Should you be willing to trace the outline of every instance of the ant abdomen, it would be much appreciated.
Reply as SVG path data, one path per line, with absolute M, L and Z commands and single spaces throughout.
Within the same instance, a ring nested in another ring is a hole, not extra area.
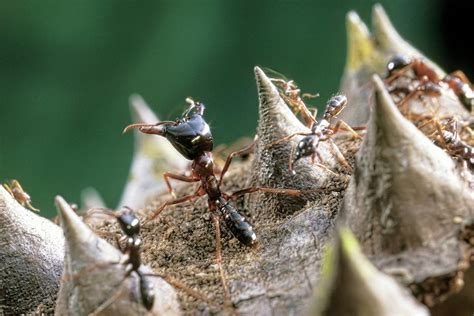
M 153 306 L 155 297 L 154 287 L 153 284 L 147 277 L 143 276 L 139 278 L 139 282 L 141 297 L 142 302 L 146 309 L 150 311 Z
M 244 216 L 239 213 L 237 209 L 225 201 L 221 199 L 218 207 L 222 214 L 226 227 L 230 230 L 234 237 L 238 239 L 242 243 L 247 246 L 251 246 L 257 243 L 257 238 L 252 226 L 251 225 Z

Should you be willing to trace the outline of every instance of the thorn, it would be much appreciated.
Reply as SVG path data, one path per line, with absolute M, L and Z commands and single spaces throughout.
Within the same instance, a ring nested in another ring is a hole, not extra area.
M 63 268 L 64 238 L 61 229 L 46 218 L 41 217 L 22 206 L 0 184 L 0 235 L 2 236 L 0 250 L 0 288 L 9 290 L 1 293 L 0 313 L 20 315 L 21 314 L 33 314 L 36 308 L 41 305 L 48 310 L 54 310 L 53 302 L 59 288 L 59 282 Z
M 259 67 L 254 67 L 259 99 L 259 121 L 257 130 L 258 140 L 253 164 L 252 185 L 267 187 L 275 187 L 295 189 L 316 188 L 321 187 L 328 177 L 327 172 L 322 172 L 320 168 L 312 165 L 309 158 L 301 159 L 294 166 L 296 174 L 292 174 L 289 169 L 289 163 L 292 147 L 296 146 L 301 137 L 294 137 L 288 141 L 282 142 L 269 147 L 267 146 L 296 132 L 310 132 L 294 115 L 281 97 L 277 89 L 271 81 Z M 296 198 L 283 195 L 271 195 L 264 201 L 254 203 L 273 203 L 272 206 L 259 204 L 254 207 L 266 209 L 276 209 L 291 213 L 307 202 L 307 197 Z M 329 149 L 329 144 L 322 142 L 319 146 L 319 151 L 324 160 L 322 163 L 332 169 L 336 162 Z
M 433 270 L 433 265 L 439 265 L 439 270 L 448 269 L 447 261 L 452 261 L 450 268 L 455 268 L 460 254 L 450 252 L 460 246 L 457 238 L 459 227 L 451 221 L 454 216 L 471 217 L 474 212 L 474 195 L 460 175 L 453 160 L 441 149 L 435 145 L 409 121 L 403 117 L 392 100 L 382 81 L 378 76 L 374 76 L 373 81 L 375 88 L 375 105 L 368 124 L 367 134 L 357 155 L 355 169 L 345 196 L 341 212 L 342 220 L 358 237 L 366 253 L 374 257 L 374 261 L 381 260 L 387 268 L 391 262 L 397 262 L 397 266 L 405 264 L 407 269 L 403 282 L 407 283 L 426 279 Z M 447 259 L 442 262 L 435 259 L 441 257 Z M 447 242 L 455 243 L 448 247 Z M 431 240 L 428 246 L 425 240 Z M 414 261 L 409 258 L 419 258 Z
M 66 251 L 64 271 L 56 304 L 56 314 L 88 314 L 93 313 L 101 306 L 111 298 L 118 297 L 103 310 L 107 313 L 132 314 L 138 314 L 147 312 L 141 301 L 139 290 L 139 278 L 133 273 L 128 275 L 129 267 L 125 263 L 128 258 L 117 249 L 95 234 L 75 213 L 67 202 L 62 197 L 56 196 L 55 201 L 66 240 Z M 170 313 L 175 314 L 179 312 L 179 307 L 174 289 L 161 278 L 152 278 L 155 285 L 155 296 L 162 299 L 154 303 L 151 313 L 160 314 Z M 147 272 L 152 270 L 143 267 Z
M 370 33 L 365 23 L 363 22 L 355 11 L 350 11 L 346 16 L 347 44 L 347 52 L 346 71 L 357 70 L 363 65 L 369 64 L 370 59 L 374 52 L 374 48 Z
M 321 286 L 318 287 L 316 304 L 312 315 L 365 315 L 369 316 L 384 315 L 429 315 L 428 309 L 416 301 L 406 289 L 401 287 L 393 278 L 378 271 L 363 254 L 360 249 L 357 241 L 353 235 L 348 229 L 340 228 L 337 233 L 336 240 L 326 253 L 321 274 Z
M 373 6 L 372 17 L 372 32 L 376 47 L 385 57 L 385 63 L 396 54 L 402 54 L 414 57 L 423 58 L 427 63 L 430 66 L 436 71 L 442 79 L 446 74 L 440 67 L 430 60 L 422 53 L 402 38 L 394 27 L 381 4 L 376 4 Z
M 135 135 L 135 146 L 133 158 L 127 182 L 123 193 L 117 208 L 127 205 L 135 209 L 143 208 L 149 199 L 155 194 L 166 188 L 162 174 L 167 171 L 180 170 L 187 169 L 188 161 L 179 154 L 164 138 L 145 135 L 136 130 Z M 141 96 L 135 94 L 130 97 L 130 108 L 133 121 L 139 124 L 142 123 L 154 124 L 160 121 L 157 117 L 145 102 Z
M 92 187 L 88 187 L 88 188 L 83 189 L 81 193 L 81 200 L 82 208 L 86 210 L 88 210 L 94 208 L 106 208 L 106 205 L 101 195 L 96 189 Z

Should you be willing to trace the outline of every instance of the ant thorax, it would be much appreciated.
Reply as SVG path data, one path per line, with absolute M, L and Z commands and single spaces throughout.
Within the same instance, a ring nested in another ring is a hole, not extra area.
M 329 121 L 325 119 L 322 119 L 314 124 L 312 128 L 312 132 L 315 136 L 319 138 L 322 137 L 328 133 L 328 129 L 330 125 Z

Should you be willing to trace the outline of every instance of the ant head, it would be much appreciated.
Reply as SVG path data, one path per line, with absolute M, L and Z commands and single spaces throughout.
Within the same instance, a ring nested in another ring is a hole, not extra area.
M 342 95 L 336 95 L 330 98 L 327 103 L 326 108 L 325 114 L 324 115 L 324 119 L 328 120 L 336 116 L 344 109 L 347 104 L 347 100 L 346 96 L 341 94 Z
M 117 219 L 121 228 L 125 235 L 129 236 L 129 237 L 138 235 L 140 230 L 140 222 L 139 220 L 135 215 L 132 209 L 128 208 L 129 207 L 124 207 L 124 209 L 121 213 L 121 214 L 117 216 Z
M 194 101 L 188 97 L 187 101 L 190 105 L 188 109 L 183 113 L 183 118 L 177 121 L 177 124 L 173 125 L 167 125 L 163 126 L 163 134 L 172 145 L 187 159 L 192 160 L 200 156 L 205 152 L 212 151 L 213 147 L 213 138 L 209 126 L 202 116 L 204 111 L 205 107 L 202 103 Z
M 400 54 L 398 54 L 388 61 L 387 66 L 388 76 L 390 76 L 394 71 L 399 70 L 404 68 L 412 63 L 412 59 L 406 55 Z

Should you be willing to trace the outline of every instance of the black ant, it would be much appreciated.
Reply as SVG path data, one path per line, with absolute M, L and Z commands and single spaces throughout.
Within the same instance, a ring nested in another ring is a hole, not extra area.
M 314 123 L 312 124 L 310 132 L 297 132 L 283 138 L 269 145 L 270 146 L 286 141 L 298 135 L 305 137 L 300 140 L 296 147 L 292 149 L 289 162 L 289 168 L 292 173 L 295 173 L 293 166 L 300 158 L 311 156 L 313 163 L 314 163 L 316 156 L 322 163 L 323 159 L 317 150 L 320 142 L 328 141 L 331 145 L 332 149 L 340 163 L 349 170 L 353 170 L 335 143 L 332 141 L 331 136 L 343 127 L 345 130 L 350 131 L 355 138 L 361 138 L 361 136 L 355 132 L 355 130 L 342 120 L 338 120 L 334 126 L 331 125 L 330 120 L 336 117 L 347 106 L 347 98 L 343 95 L 337 95 L 330 98 L 327 103 L 323 118 L 319 121 L 316 120 L 316 115 L 313 115 Z M 333 172 L 323 165 L 318 163 L 317 165 L 333 173 Z M 357 127 L 354 129 L 365 129 L 365 127 Z
M 23 206 L 26 207 L 32 211 L 39 212 L 39 210 L 34 207 L 31 203 L 31 198 L 29 194 L 25 191 L 17 180 L 14 179 L 5 184 L 4 182 L 3 187 L 7 190 L 5 191 L 9 192 L 14 199 Z
M 135 215 L 134 211 L 126 206 L 121 212 L 117 212 L 107 209 L 98 208 L 89 210 L 86 215 L 89 216 L 97 212 L 103 213 L 109 216 L 116 218 L 122 232 L 122 241 L 125 240 L 125 247 L 122 248 L 120 240 L 117 240 L 117 244 L 120 251 L 127 256 L 123 264 L 130 267 L 126 273 L 122 282 L 126 280 L 134 271 L 139 279 L 139 290 L 143 306 L 148 310 L 152 309 L 155 298 L 155 292 L 153 286 L 148 277 L 161 277 L 175 287 L 183 290 L 193 297 L 209 302 L 205 297 L 176 280 L 172 278 L 156 274 L 148 274 L 143 272 L 140 268 L 142 264 L 140 250 L 142 242 L 140 236 L 140 220 Z M 114 302 L 119 296 L 114 295 L 95 310 L 93 314 L 98 314 Z
M 305 190 L 253 187 L 240 190 L 230 195 L 220 191 L 222 180 L 234 156 L 241 156 L 250 153 L 255 143 L 239 151 L 231 153 L 227 158 L 219 179 L 215 176 L 214 164 L 212 152 L 213 146 L 213 138 L 209 126 L 203 118 L 205 105 L 187 97 L 186 101 L 189 105 L 188 109 L 184 112 L 182 118 L 175 121 L 167 121 L 154 124 L 133 124 L 126 127 L 124 133 L 133 128 L 137 128 L 143 133 L 163 136 L 186 158 L 193 161 L 191 168 L 191 176 L 173 174 L 168 172 L 164 173 L 164 178 L 167 184 L 169 192 L 174 195 L 169 179 L 173 179 L 186 182 L 200 182 L 198 189 L 192 194 L 163 203 L 146 221 L 150 221 L 157 217 L 167 206 L 178 204 L 196 199 L 204 195 L 208 195 L 208 207 L 213 216 L 215 231 L 216 253 L 216 262 L 218 266 L 222 283 L 224 288 L 225 299 L 228 303 L 229 295 L 222 267 L 220 228 L 218 210 L 226 225 L 236 239 L 246 246 L 254 246 L 257 242 L 257 236 L 252 226 L 244 216 L 232 205 L 228 201 L 248 193 L 257 192 L 279 193 L 297 196 L 307 193 L 318 192 L 322 189 Z
M 444 83 L 453 91 L 465 108 L 472 112 L 474 109 L 474 92 L 472 88 L 472 85 L 464 73 L 458 70 L 442 78 L 441 79 L 435 70 L 431 67 L 421 58 L 411 58 L 405 55 L 396 55 L 387 63 L 387 75 L 385 81 L 386 84 L 390 84 L 395 80 L 406 73 L 409 69 L 413 70 L 416 78 L 421 80 L 426 83 L 429 82 L 433 85 Z

